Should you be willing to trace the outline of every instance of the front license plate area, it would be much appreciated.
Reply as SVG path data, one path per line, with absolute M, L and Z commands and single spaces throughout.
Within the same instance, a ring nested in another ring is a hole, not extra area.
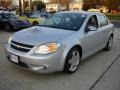
M 19 63 L 18 56 L 17 56 L 13 54 L 10 55 L 10 60 L 15 63 Z

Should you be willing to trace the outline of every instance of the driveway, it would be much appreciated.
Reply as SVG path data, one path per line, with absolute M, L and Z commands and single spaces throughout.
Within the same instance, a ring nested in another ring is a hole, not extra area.
M 0 90 L 93 90 L 107 90 L 105 89 L 96 89 L 95 87 L 98 83 L 103 76 L 109 69 L 113 64 L 117 60 L 120 53 L 120 29 L 116 28 L 115 31 L 114 45 L 112 50 L 108 52 L 103 50 L 99 52 L 84 60 L 76 73 L 69 75 L 65 74 L 61 72 L 54 73 L 50 74 L 39 74 L 35 73 L 25 70 L 19 68 L 12 64 L 6 59 L 5 54 L 4 48 L 8 38 L 11 34 L 6 32 L 0 31 Z M 107 74 L 106 78 L 108 76 Z

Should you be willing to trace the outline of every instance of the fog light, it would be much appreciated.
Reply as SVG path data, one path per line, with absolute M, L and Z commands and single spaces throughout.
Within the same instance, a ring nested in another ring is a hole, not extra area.
M 46 69 L 46 67 L 44 66 L 35 66 L 31 68 L 36 71 L 39 70 Z

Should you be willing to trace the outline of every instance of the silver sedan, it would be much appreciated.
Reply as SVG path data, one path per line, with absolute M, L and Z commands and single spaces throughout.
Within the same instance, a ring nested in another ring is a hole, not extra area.
M 75 72 L 78 68 L 80 64 L 80 62 L 89 56 L 103 49 L 109 50 L 112 48 L 113 42 L 113 30 L 114 30 L 113 26 L 105 15 L 101 13 L 91 12 L 75 12 L 66 11 L 62 12 L 59 12 L 55 14 L 43 22 L 42 21 L 41 25 L 36 26 L 17 32 L 9 38 L 8 44 L 6 46 L 6 55 L 9 61 L 20 67 L 36 72 L 43 73 L 47 73 L 59 71 L 63 71 L 70 74 Z

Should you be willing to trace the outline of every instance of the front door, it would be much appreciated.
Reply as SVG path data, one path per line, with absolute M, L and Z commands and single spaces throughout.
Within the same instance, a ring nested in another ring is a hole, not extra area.
M 99 46 L 100 46 L 102 41 L 100 41 L 101 39 L 102 38 L 100 33 L 99 30 L 98 20 L 96 15 L 92 15 L 89 19 L 87 23 L 85 29 L 85 33 L 84 31 L 85 34 L 83 39 L 82 42 L 83 45 L 82 45 L 84 49 L 83 50 L 84 56 L 82 57 L 86 57 L 98 51 L 99 50 Z M 91 26 L 96 28 L 96 29 L 92 31 L 93 30 L 86 32 L 86 30 L 89 29 L 87 28 Z

